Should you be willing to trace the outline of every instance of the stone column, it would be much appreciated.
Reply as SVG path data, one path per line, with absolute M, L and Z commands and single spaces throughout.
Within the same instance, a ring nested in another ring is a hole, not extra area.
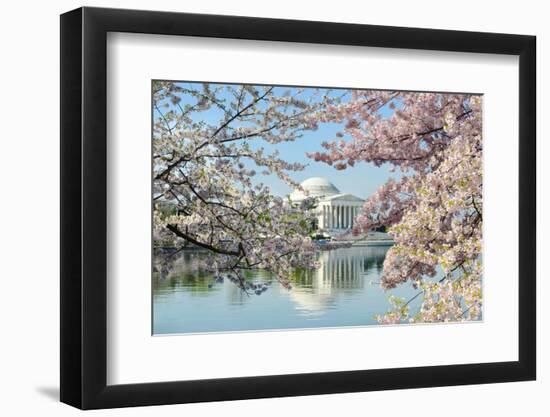
M 342 205 L 343 213 L 343 219 L 342 228 L 347 228 L 347 220 L 346 209 L 346 205 L 344 204 Z
M 343 223 L 342 225 L 344 229 L 347 228 L 347 221 L 346 204 L 342 205 L 343 213 Z
M 342 208 L 342 228 L 345 229 L 346 227 L 346 207 L 343 203 Z
M 345 205 L 343 206 L 344 210 L 344 228 L 347 228 L 347 206 Z
M 344 205 L 344 228 L 348 229 L 348 225 L 349 217 L 348 212 L 349 206 L 345 205 Z

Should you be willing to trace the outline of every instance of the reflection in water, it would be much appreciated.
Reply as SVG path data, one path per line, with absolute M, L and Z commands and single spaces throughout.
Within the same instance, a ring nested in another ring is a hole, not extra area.
M 364 291 L 366 273 L 375 270 L 380 274 L 388 247 L 352 247 L 343 249 L 322 252 L 319 257 L 320 265 L 318 269 L 301 272 L 295 283 L 294 290 L 289 292 L 289 296 L 298 304 L 301 309 L 308 311 L 322 311 L 328 308 L 334 308 L 339 294 L 343 294 Z
M 218 283 L 212 274 L 200 271 L 199 262 L 204 255 L 201 251 L 185 251 L 175 254 L 156 255 L 153 279 L 154 309 L 154 334 L 175 333 L 323 327 L 376 324 L 372 316 L 386 311 L 388 294 L 381 290 L 378 284 L 388 246 L 357 247 L 320 252 L 319 257 L 319 269 L 298 271 L 292 279 L 292 288 L 288 290 L 282 286 L 265 271 L 249 271 L 245 278 L 251 282 L 265 284 L 269 289 L 260 295 L 246 293 L 227 280 Z M 415 293 L 410 289 L 392 292 L 399 296 L 407 296 Z

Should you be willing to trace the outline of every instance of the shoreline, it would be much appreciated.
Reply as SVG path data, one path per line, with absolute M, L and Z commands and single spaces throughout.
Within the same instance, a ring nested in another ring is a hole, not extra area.
M 339 244 L 350 244 L 346 247 L 361 247 L 392 246 L 396 243 L 391 239 L 368 239 L 364 240 L 342 241 L 338 241 Z M 153 246 L 153 250 L 168 251 L 203 252 L 208 252 L 208 250 L 197 246 L 190 246 L 182 248 L 171 247 L 163 246 Z M 347 248 L 340 246 L 333 249 L 329 247 L 322 248 L 322 245 L 318 245 L 320 250 L 334 250 L 338 249 Z

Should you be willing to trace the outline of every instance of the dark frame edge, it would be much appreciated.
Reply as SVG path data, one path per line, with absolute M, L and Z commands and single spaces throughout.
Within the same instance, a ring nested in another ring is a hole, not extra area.
M 82 293 L 81 268 L 82 264 L 81 247 L 81 197 L 82 193 L 81 176 L 81 157 L 82 153 L 81 140 L 82 114 L 82 19 L 83 9 L 77 9 L 61 15 L 60 20 L 60 168 L 60 289 L 60 401 L 79 408 L 82 408 L 82 327 L 81 323 L 82 311 L 82 299 L 77 295 Z
M 278 375 L 200 380 L 134 384 L 126 384 L 106 386 L 85 409 L 99 409 L 222 401 L 232 401 L 256 399 L 335 394 L 404 389 L 409 389 L 529 381 L 534 380 L 531 370 L 519 361 L 472 364 L 383 369 L 302 374 Z M 399 373 L 399 382 L 391 375 Z
M 519 56 L 519 185 L 519 216 L 520 220 L 519 229 L 519 291 L 518 295 L 519 317 L 519 329 L 518 333 L 519 345 L 519 361 L 525 369 L 529 380 L 536 380 L 536 239 L 536 147 L 536 36 L 525 36 Z
M 536 163 L 536 96 L 536 40 L 534 36 L 490 34 L 282 20 L 93 8 L 75 9 L 61 16 L 61 336 L 61 401 L 81 409 L 90 409 L 324 394 L 534 380 L 536 376 L 535 265 L 536 231 Z M 519 75 L 520 199 L 519 263 L 521 280 L 519 286 L 519 361 L 509 362 L 321 373 L 153 383 L 107 386 L 106 381 L 106 205 L 106 33 L 112 30 L 198 36 L 214 36 L 252 39 L 295 41 L 315 43 L 351 44 L 396 47 L 404 36 L 403 48 L 481 52 L 520 55 Z M 468 45 L 479 35 L 483 41 L 471 49 Z M 319 28 L 330 28 L 326 34 L 317 35 Z M 297 25 L 304 25 L 311 30 L 299 29 Z M 433 31 L 442 35 L 433 39 Z M 176 25 L 183 20 L 190 25 Z

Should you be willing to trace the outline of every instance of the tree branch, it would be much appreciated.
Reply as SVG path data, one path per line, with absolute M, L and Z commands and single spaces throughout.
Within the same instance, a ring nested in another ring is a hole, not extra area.
M 219 254 L 231 256 L 239 256 L 241 252 L 227 250 L 213 246 L 197 240 L 191 236 L 183 232 L 175 225 L 166 225 L 167 229 L 174 233 L 175 235 L 188 241 L 189 242 L 194 244 L 198 246 Z

